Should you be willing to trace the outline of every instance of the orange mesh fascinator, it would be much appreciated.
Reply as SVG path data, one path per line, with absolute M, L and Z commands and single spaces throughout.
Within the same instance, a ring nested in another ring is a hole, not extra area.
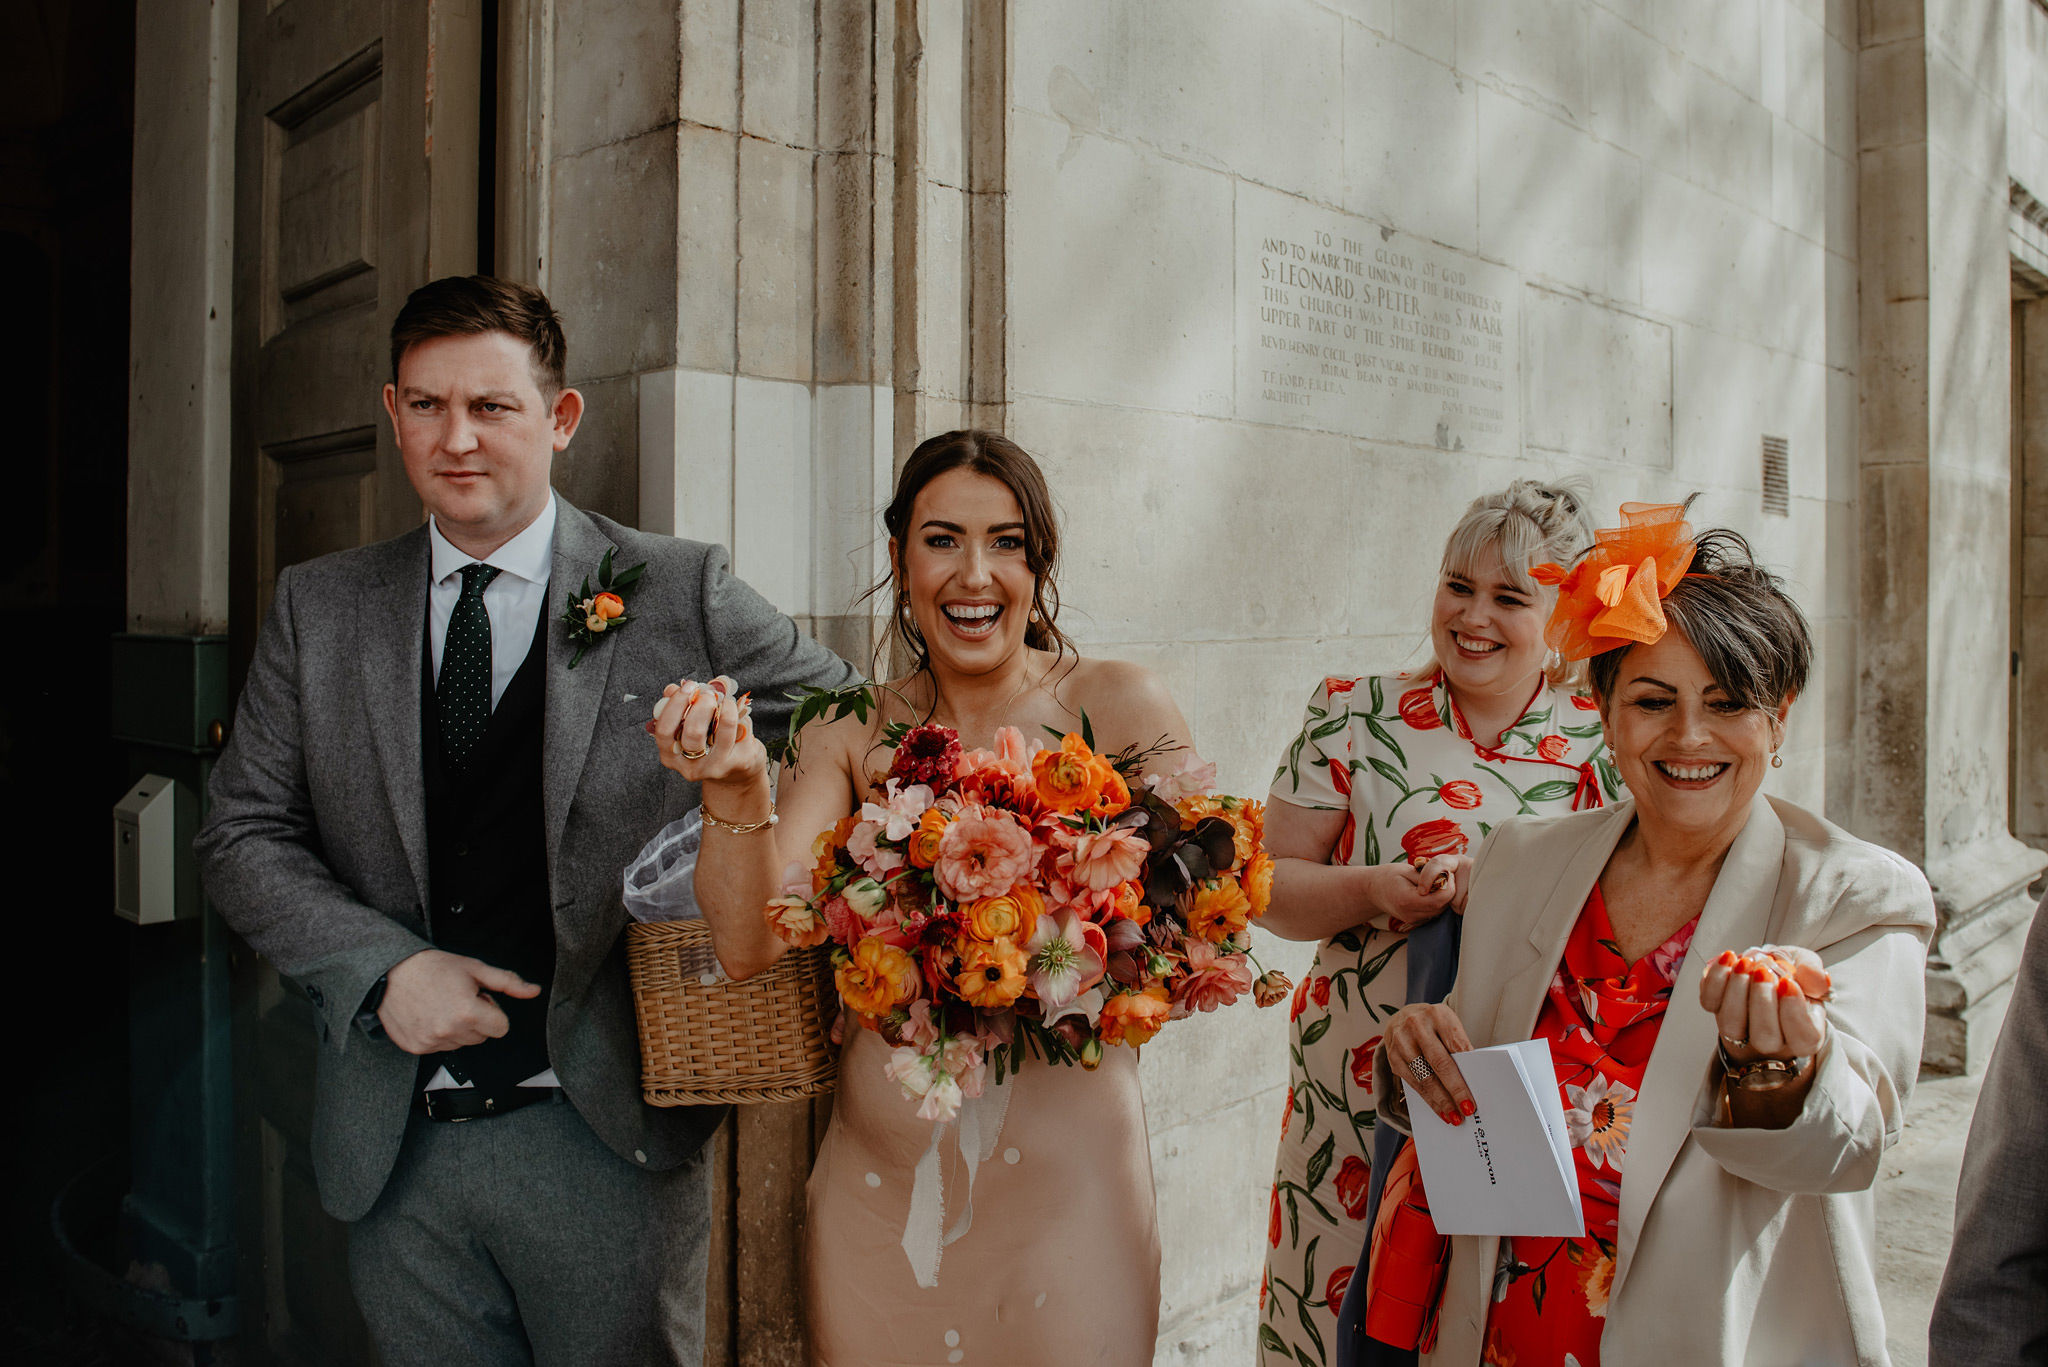
M 1625 503 L 1621 508 L 1623 527 L 1598 530 L 1593 546 L 1569 571 L 1553 563 L 1535 566 L 1530 573 L 1538 582 L 1558 587 L 1558 599 L 1546 629 L 1546 642 L 1567 661 L 1576 661 L 1626 645 L 1655 643 L 1668 627 L 1661 603 L 1687 571 L 1696 547 L 1683 504 Z

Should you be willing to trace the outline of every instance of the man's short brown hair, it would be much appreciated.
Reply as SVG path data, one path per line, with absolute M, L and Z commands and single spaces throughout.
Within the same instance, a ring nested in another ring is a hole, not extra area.
M 565 386 L 566 343 L 559 317 L 544 294 L 533 286 L 489 276 L 444 276 L 413 291 L 393 322 L 390 337 L 392 383 L 396 385 L 401 358 L 412 346 L 440 337 L 505 332 L 529 344 L 534 377 L 544 399 L 552 403 Z

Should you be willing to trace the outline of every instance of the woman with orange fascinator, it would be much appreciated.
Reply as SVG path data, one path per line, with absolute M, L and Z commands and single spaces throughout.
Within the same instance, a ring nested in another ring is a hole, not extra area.
M 1402 1127 L 1415 1100 L 1460 1126 L 1475 1112 L 1457 1060 L 1463 1050 L 1531 1038 L 1548 1041 L 1569 1133 L 1586 1234 L 1580 1238 L 1452 1236 L 1441 1283 L 1407 1341 L 1427 1364 L 1883 1363 L 1888 1360 L 1875 1276 L 1873 1185 L 1883 1150 L 1896 1138 L 1920 1058 L 1925 944 L 1935 921 L 1929 887 L 1913 865 L 1759 789 L 1779 757 L 1789 709 L 1806 683 L 1812 647 L 1804 615 L 1734 531 L 1691 534 L 1679 505 L 1631 505 L 1576 566 L 1539 571 L 1560 593 L 1546 637 L 1567 658 L 1587 658 L 1604 733 L 1631 797 L 1607 809 L 1503 823 L 1477 852 L 1465 908 L 1466 942 L 1456 981 L 1445 1002 L 1407 1006 L 1392 1019 L 1372 1063 L 1381 1117 Z M 1367 1325 L 1385 1326 L 1381 1285 L 1365 1290 Z

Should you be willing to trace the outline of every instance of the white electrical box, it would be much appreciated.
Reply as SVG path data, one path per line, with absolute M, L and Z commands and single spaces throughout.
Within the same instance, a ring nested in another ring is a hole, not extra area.
M 197 914 L 197 898 L 185 889 L 185 867 L 192 859 L 190 843 L 194 830 L 197 802 L 175 781 L 153 774 L 140 779 L 113 808 L 115 913 L 136 925 L 159 923 Z

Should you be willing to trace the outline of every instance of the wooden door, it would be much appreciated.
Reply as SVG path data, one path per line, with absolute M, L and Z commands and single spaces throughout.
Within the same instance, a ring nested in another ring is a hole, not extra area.
M 435 277 L 477 269 L 481 53 L 488 0 L 241 0 L 236 123 L 231 627 L 238 680 L 246 666 L 279 569 L 303 559 L 399 534 L 422 519 L 381 409 L 389 324 L 410 290 Z M 368 1363 L 375 1360 L 348 1289 L 345 1229 L 320 1210 L 309 1157 L 315 1039 L 313 1010 L 302 994 L 244 948 L 234 955 L 238 1195 L 244 1356 L 256 1363 Z

